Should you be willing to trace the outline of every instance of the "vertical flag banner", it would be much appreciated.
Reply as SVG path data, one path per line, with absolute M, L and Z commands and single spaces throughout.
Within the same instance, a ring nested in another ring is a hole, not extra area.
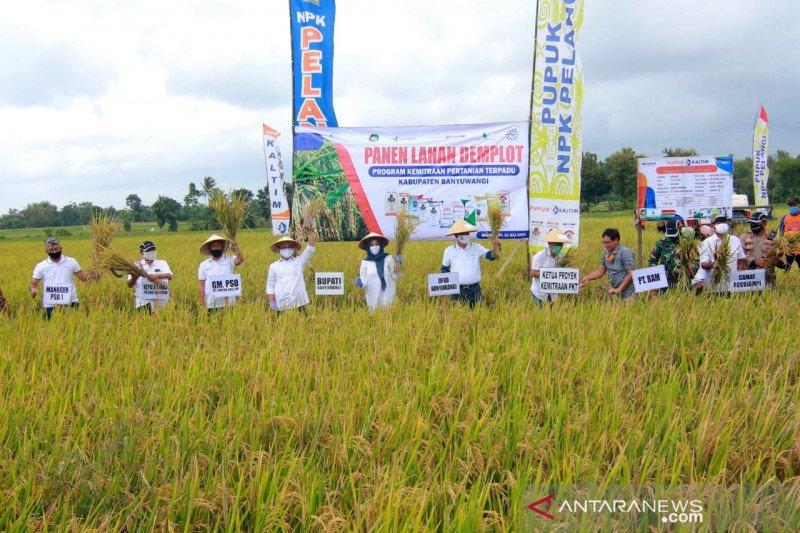
M 769 132 L 768 117 L 765 109 L 762 105 L 759 109 L 755 124 L 753 139 L 753 170 L 754 200 L 755 206 L 764 207 L 769 205 L 768 191 L 767 188 L 769 176 L 768 159 L 768 140 Z
M 273 235 L 283 235 L 287 233 L 290 219 L 290 212 L 284 186 L 284 172 L 280 149 L 277 140 L 279 133 L 265 124 L 262 125 L 264 151 L 270 207 Z
M 293 82 L 293 125 L 314 125 L 320 127 L 336 127 L 337 123 L 332 99 L 334 44 L 335 0 L 290 0 Z
M 553 228 L 557 228 L 571 238 L 573 246 L 578 244 L 579 228 L 582 151 L 581 131 L 582 125 L 582 107 L 584 87 L 582 67 L 578 51 L 584 12 L 583 0 L 539 0 L 531 105 L 530 156 L 528 187 L 529 191 L 529 247 L 532 252 L 547 246 L 540 238 Z

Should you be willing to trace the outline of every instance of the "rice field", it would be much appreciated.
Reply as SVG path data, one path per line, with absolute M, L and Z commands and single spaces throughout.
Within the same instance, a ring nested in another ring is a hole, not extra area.
M 132 310 L 133 292 L 111 275 L 89 285 L 78 283 L 81 310 L 58 314 L 47 324 L 25 289 L 34 265 L 45 256 L 40 241 L 0 240 L 0 286 L 14 309 L 0 320 L 0 530 L 352 530 L 521 531 L 547 530 L 558 523 L 539 520 L 526 506 L 542 496 L 539 487 L 569 487 L 577 484 L 757 488 L 772 484 L 795 491 L 800 473 L 800 350 L 797 344 L 800 273 L 779 271 L 776 291 L 729 297 L 675 293 L 623 303 L 606 297 L 607 280 L 597 281 L 576 298 L 564 298 L 542 311 L 531 305 L 523 246 L 505 242 L 500 262 L 483 264 L 485 304 L 474 310 L 432 302 L 425 294 L 425 274 L 438 270 L 445 243 L 409 242 L 395 307 L 370 315 L 354 287 L 344 298 L 314 298 L 308 314 L 270 314 L 263 293 L 272 237 L 264 231 L 241 230 L 238 239 L 247 259 L 241 269 L 246 291 L 238 306 L 210 318 L 196 305 L 196 274 L 205 233 L 119 235 L 114 247 L 137 255 L 139 241 L 151 237 L 175 274 L 171 306 L 151 318 Z M 573 260 L 583 273 L 596 268 L 601 253 L 600 234 L 608 226 L 620 228 L 624 242 L 635 250 L 635 234 L 630 215 L 590 215 L 583 217 L 582 244 Z M 744 530 L 773 513 L 768 500 L 746 497 L 731 516 L 706 514 L 702 530 Z M 354 243 L 321 243 L 311 265 L 319 271 L 345 271 L 347 281 L 355 278 L 362 253 Z M 89 238 L 62 238 L 65 254 L 91 265 Z M 792 514 L 776 517 L 765 530 L 797 530 L 797 504 Z M 651 228 L 645 234 L 647 255 L 660 235 Z M 603 530 L 590 516 L 579 529 Z

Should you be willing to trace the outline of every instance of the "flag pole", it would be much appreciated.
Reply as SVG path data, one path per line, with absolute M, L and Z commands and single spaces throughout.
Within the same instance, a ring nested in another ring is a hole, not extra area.
M 292 8 L 293 0 L 288 0 L 289 10 L 290 44 L 292 100 L 290 106 L 291 114 L 290 126 L 291 144 L 291 153 L 288 167 L 291 174 L 292 186 L 294 188 L 294 158 L 296 149 L 295 142 L 295 105 L 296 99 L 295 66 L 294 45 L 295 41 L 294 26 L 292 18 L 295 15 Z M 293 228 L 293 213 L 294 193 L 291 196 L 291 202 L 287 201 L 287 206 L 289 210 L 289 226 Z
M 526 217 L 528 221 L 528 239 L 526 245 L 526 269 L 528 281 L 530 281 L 530 267 L 531 263 L 530 246 L 531 233 L 530 230 L 530 164 L 531 138 L 533 134 L 533 120 L 535 89 L 535 81 L 537 50 L 538 28 L 539 0 L 536 3 L 534 21 L 534 31 L 533 54 L 531 84 L 530 109 L 528 121 L 529 123 L 529 134 L 528 138 L 529 158 L 528 175 L 526 181 L 526 202 L 527 210 Z

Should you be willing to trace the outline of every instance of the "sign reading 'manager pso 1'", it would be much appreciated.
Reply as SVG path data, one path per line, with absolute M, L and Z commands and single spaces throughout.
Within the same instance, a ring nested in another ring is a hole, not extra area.
M 540 283 L 541 291 L 546 294 L 578 294 L 580 286 L 580 275 L 578 269 L 568 268 L 542 268 L 540 271 Z
M 460 289 L 458 277 L 458 273 L 454 272 L 448 273 L 436 273 L 428 275 L 428 293 L 431 297 L 452 295 L 460 293 Z
M 344 287 L 344 272 L 317 272 L 315 275 L 315 291 L 316 295 L 325 295 L 340 296 L 345 294 Z

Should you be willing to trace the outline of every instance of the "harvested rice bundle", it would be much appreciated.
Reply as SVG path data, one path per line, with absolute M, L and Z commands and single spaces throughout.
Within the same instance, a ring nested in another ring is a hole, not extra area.
M 89 223 L 88 229 L 91 239 L 92 265 L 91 272 L 96 275 L 100 270 L 99 259 L 99 254 L 102 249 L 109 247 L 116 233 L 120 231 L 122 227 L 121 222 L 115 217 L 99 212 L 92 217 Z
M 121 277 L 126 274 L 133 275 L 144 278 L 148 278 L 148 273 L 141 268 L 135 261 L 129 259 L 111 248 L 101 248 L 98 255 L 99 263 L 100 267 L 109 271 L 117 277 Z M 163 282 L 157 281 L 158 284 L 163 286 Z
M 209 201 L 209 205 L 213 211 L 217 221 L 224 233 L 227 239 L 235 239 L 239 231 L 242 227 L 248 206 L 248 202 L 238 194 L 232 193 L 229 196 L 221 192 L 216 192 Z
M 676 254 L 678 260 L 679 280 L 679 285 L 685 289 L 689 290 L 693 279 L 696 274 L 699 267 L 699 239 L 696 238 L 693 228 L 688 228 L 692 231 L 681 232 L 678 243 Z
M 405 247 L 413 233 L 416 230 L 420 223 L 419 218 L 410 215 L 404 206 L 396 215 L 395 228 L 395 254 L 401 257 Z
M 730 261 L 732 257 L 732 252 L 730 244 L 730 237 L 727 233 L 723 238 L 714 255 L 715 264 L 712 273 L 712 285 L 716 286 L 725 281 L 728 280 L 731 273 L 730 265 Z
M 494 199 L 489 201 L 487 217 L 490 227 L 492 239 L 498 238 L 501 230 L 506 224 L 505 215 L 498 199 Z M 495 256 L 499 255 L 500 248 L 498 244 L 493 244 L 493 251 Z

